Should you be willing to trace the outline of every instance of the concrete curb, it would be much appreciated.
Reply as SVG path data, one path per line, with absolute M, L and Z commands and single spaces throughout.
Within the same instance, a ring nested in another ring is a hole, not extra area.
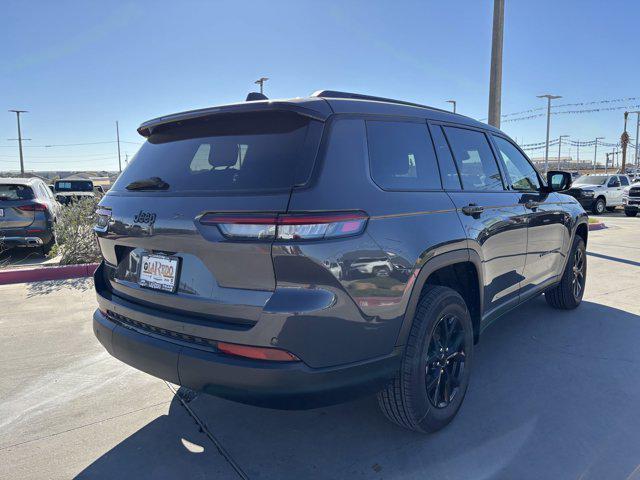
M 0 270 L 0 285 L 40 281 L 57 280 L 92 276 L 98 266 L 97 262 L 90 264 L 84 264 L 48 267 L 14 269 Z
M 598 222 L 600 223 L 592 223 L 588 224 L 588 230 L 591 231 L 605 229 L 608 227 L 602 222 Z

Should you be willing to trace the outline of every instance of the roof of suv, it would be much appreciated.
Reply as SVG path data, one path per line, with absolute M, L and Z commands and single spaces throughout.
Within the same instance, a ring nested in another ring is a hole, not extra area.
M 42 179 L 33 177 L 31 178 L 6 177 L 5 177 L 0 177 L 0 183 L 7 185 L 30 185 Z
M 455 123 L 478 127 L 498 132 L 496 128 L 468 117 L 432 107 L 404 101 L 339 91 L 322 90 L 314 93 L 310 97 L 301 98 L 248 101 L 182 112 L 156 118 L 143 123 L 138 129 L 139 134 L 147 137 L 153 133 L 154 128 L 161 125 L 177 124 L 190 119 L 210 117 L 217 114 L 261 111 L 269 111 L 288 110 L 320 120 L 326 120 L 330 115 L 339 113 L 348 114 L 363 114 L 414 117 Z

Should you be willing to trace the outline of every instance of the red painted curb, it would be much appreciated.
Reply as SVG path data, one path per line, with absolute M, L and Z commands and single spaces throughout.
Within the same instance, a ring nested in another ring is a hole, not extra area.
M 605 224 L 601 222 L 599 223 L 591 223 L 588 225 L 588 229 L 589 231 L 605 229 L 607 228 Z
M 92 276 L 98 266 L 97 262 L 92 264 L 84 264 L 24 269 L 0 270 L 0 285 L 41 281 L 66 279 Z

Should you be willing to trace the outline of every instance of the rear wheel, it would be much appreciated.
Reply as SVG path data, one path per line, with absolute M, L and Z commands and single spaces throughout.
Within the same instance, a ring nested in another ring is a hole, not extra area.
M 600 215 L 604 213 L 606 208 L 606 203 L 604 199 L 605 198 L 599 197 L 595 202 L 593 206 L 593 213 L 597 215 Z
M 45 244 L 44 244 L 40 247 L 42 255 L 46 257 L 49 254 L 55 243 L 55 238 L 52 236 L 51 240 Z
M 636 209 L 633 210 L 629 209 L 625 209 L 624 212 L 627 217 L 635 217 L 637 214 L 638 210 Z
M 565 269 L 565 271 L 559 284 L 545 292 L 545 298 L 548 304 L 554 308 L 567 310 L 575 308 L 581 303 L 584 292 L 586 281 L 587 265 L 586 250 L 584 241 L 581 237 L 576 236 L 573 243 L 573 247 Z
M 405 428 L 424 433 L 437 431 L 445 426 L 454 418 L 462 403 L 468 386 L 473 349 L 473 331 L 471 319 L 463 298 L 455 291 L 449 288 L 438 286 L 431 286 L 423 295 L 418 306 L 400 368 L 392 382 L 378 394 L 379 406 L 387 418 Z

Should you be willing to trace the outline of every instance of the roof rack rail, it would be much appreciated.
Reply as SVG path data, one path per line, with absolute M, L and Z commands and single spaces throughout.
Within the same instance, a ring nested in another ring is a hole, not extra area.
M 319 90 L 311 94 L 311 97 L 328 98 L 354 99 L 359 100 L 366 100 L 384 102 L 430 109 L 450 113 L 446 110 L 421 104 L 399 100 L 360 94 L 356 93 L 327 90 Z

